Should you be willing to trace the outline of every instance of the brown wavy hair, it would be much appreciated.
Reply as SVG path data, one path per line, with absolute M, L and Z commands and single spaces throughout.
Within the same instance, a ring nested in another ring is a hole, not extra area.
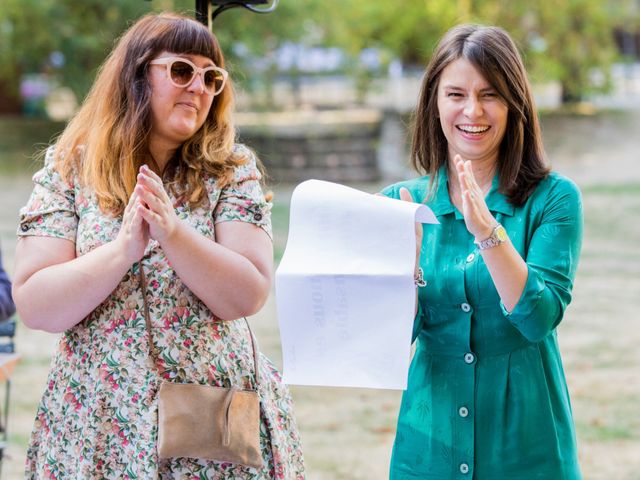
M 511 204 L 518 206 L 524 203 L 541 180 L 549 174 L 538 117 L 526 71 L 516 45 L 505 30 L 497 27 L 463 24 L 450 29 L 439 42 L 426 70 L 414 119 L 411 159 L 415 169 L 431 176 L 431 191 L 435 191 L 434 184 L 438 169 L 447 163 L 448 157 L 447 141 L 440 124 L 437 103 L 438 88 L 441 75 L 444 69 L 455 60 L 464 58 L 471 62 L 497 92 L 508 107 L 507 125 L 500 147 L 498 160 L 499 190 L 507 196 Z
M 224 58 L 216 38 L 207 27 L 188 17 L 173 13 L 160 13 L 143 16 L 125 32 L 100 68 L 94 84 L 80 109 L 57 140 L 54 153 L 55 165 L 67 182 L 77 173 L 82 184 L 89 186 L 95 191 L 98 203 L 103 211 L 118 215 L 122 213 L 136 184 L 136 176 L 141 165 L 146 164 L 155 165 L 148 148 L 151 123 L 150 98 L 152 94 L 147 74 L 149 62 L 162 52 L 201 55 L 210 59 L 218 66 L 224 68 Z M 214 176 L 221 186 L 231 181 L 234 168 L 246 160 L 242 157 L 234 154 L 235 129 L 231 118 L 234 100 L 232 82 L 228 79 L 224 88 L 214 99 L 208 115 L 202 127 L 180 147 L 163 172 L 163 179 L 168 188 L 180 200 L 196 207 L 208 201 L 204 180 L 205 176 Z

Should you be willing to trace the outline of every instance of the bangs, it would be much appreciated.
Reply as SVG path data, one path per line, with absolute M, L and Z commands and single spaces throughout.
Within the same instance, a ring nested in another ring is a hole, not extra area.
M 155 42 L 154 50 L 159 51 L 166 51 L 178 54 L 187 54 L 200 55 L 212 59 L 217 66 L 223 67 L 219 48 L 215 39 L 210 31 L 203 25 L 194 20 L 183 18 L 170 18 L 168 22 L 172 24 L 163 34 L 159 35 Z

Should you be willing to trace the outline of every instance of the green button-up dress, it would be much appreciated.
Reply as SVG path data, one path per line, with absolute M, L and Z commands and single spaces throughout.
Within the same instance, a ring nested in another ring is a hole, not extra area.
M 490 211 L 505 228 L 513 244 L 528 265 L 528 277 L 522 296 L 512 312 L 508 312 L 502 303 L 472 236 L 465 227 L 463 216 L 450 202 L 446 170 L 443 166 L 438 175 L 438 188 L 433 196 L 427 198 L 429 179 L 424 177 L 393 185 L 382 191 L 385 195 L 399 199 L 399 187 L 406 187 L 417 202 L 424 201 L 433 210 L 441 224 L 425 226 L 420 260 L 427 286 L 419 289 L 419 305 L 414 327 L 417 348 L 410 367 L 408 387 L 403 396 L 391 464 L 390 479 L 571 480 L 580 478 L 571 408 L 555 331 L 569 302 L 581 245 L 582 229 L 582 212 L 580 191 L 570 180 L 554 173 L 541 182 L 524 206 L 514 208 L 498 190 L 497 175 L 486 199 Z

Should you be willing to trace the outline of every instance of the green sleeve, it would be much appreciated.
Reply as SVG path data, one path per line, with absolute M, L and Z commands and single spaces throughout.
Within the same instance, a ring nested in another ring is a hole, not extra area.
M 512 311 L 508 312 L 501 301 L 501 308 L 507 319 L 530 341 L 536 342 L 547 336 L 561 321 L 566 307 L 571 302 L 571 293 L 581 247 L 583 222 L 581 195 L 576 185 L 565 178 L 554 185 L 542 200 L 545 204 L 540 224 L 533 232 L 526 255 L 526 261 L 528 269 L 528 276 L 522 296 Z
M 420 333 L 424 325 L 426 317 L 426 314 L 420 302 L 418 302 L 418 306 L 415 318 L 414 319 L 411 343 L 413 344 Z
M 382 193 L 381 194 L 390 198 L 399 199 L 399 192 L 400 186 L 396 184 L 385 187 L 380 193 Z

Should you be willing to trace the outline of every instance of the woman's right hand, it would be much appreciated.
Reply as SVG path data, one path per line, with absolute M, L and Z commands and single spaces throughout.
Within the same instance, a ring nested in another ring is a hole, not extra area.
M 149 241 L 149 230 L 147 222 L 143 218 L 141 211 L 144 207 L 142 205 L 138 195 L 134 192 L 131 196 L 123 214 L 122 224 L 116 240 L 120 245 L 121 251 L 129 263 L 132 264 L 140 260 L 144 254 L 147 245 Z

